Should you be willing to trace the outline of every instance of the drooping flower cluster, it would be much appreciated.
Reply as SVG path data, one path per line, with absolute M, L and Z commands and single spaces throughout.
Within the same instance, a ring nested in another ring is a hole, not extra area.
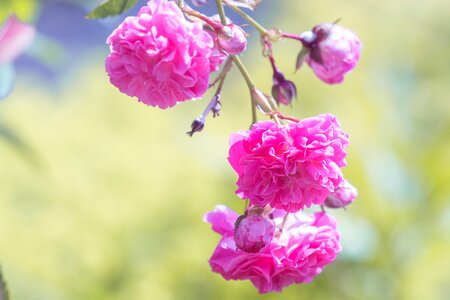
M 271 45 L 284 37 L 301 41 L 303 48 L 297 57 L 296 70 L 305 61 L 322 81 L 330 84 L 341 83 L 345 75 L 357 65 L 362 47 L 358 37 L 351 31 L 335 24 L 321 24 L 299 35 L 291 34 L 274 29 L 267 30 L 239 8 L 255 9 L 260 0 L 231 0 L 215 1 L 220 15 L 208 17 L 179 2 L 164 0 L 150 0 L 136 16 L 127 18 L 107 39 L 111 51 L 106 61 L 106 68 L 111 82 L 123 92 L 149 105 L 167 108 L 185 100 L 202 97 L 208 88 L 217 87 L 216 91 L 203 113 L 192 122 L 188 136 L 203 131 L 208 113 L 218 116 L 222 105 L 220 98 L 224 81 L 233 64 L 237 66 L 248 86 L 252 103 L 252 129 L 231 134 L 228 160 L 238 176 L 236 194 L 249 202 L 242 216 L 224 206 L 217 206 L 215 210 L 206 214 L 204 220 L 212 225 L 213 230 L 221 235 L 221 239 L 209 261 L 213 271 L 220 274 L 227 280 L 250 280 L 261 293 L 280 291 L 291 284 L 309 282 L 334 260 L 341 249 L 335 219 L 325 212 L 325 208 L 345 208 L 356 199 L 357 191 L 343 176 L 341 169 L 346 166 L 346 153 L 349 141 L 338 120 L 331 113 L 300 120 L 281 114 L 278 104 L 290 105 L 297 96 L 297 88 L 294 82 L 287 79 L 276 65 Z M 264 56 L 269 59 L 273 72 L 272 98 L 257 88 L 238 56 L 246 50 L 247 38 L 243 29 L 226 18 L 222 7 L 223 3 L 237 12 L 260 32 Z M 273 120 L 256 122 L 256 107 Z M 322 212 L 307 214 L 302 210 L 315 205 L 322 206 Z M 209 82 L 210 72 L 221 71 L 213 82 Z M 208 1 L 190 1 L 196 6 L 207 5 Z
M 301 212 L 289 215 L 284 224 L 284 229 L 280 231 L 258 251 L 244 251 L 238 245 L 239 240 L 235 236 L 234 225 L 239 215 L 227 207 L 219 205 L 213 211 L 206 214 L 204 220 L 212 225 L 213 230 L 223 236 L 209 261 L 213 271 L 219 273 L 227 280 L 250 280 L 258 289 L 260 293 L 266 293 L 272 291 L 280 292 L 285 287 L 295 283 L 307 283 L 320 273 L 326 265 L 333 261 L 341 249 L 339 241 L 340 236 L 336 229 L 336 223 L 334 218 L 328 214 L 321 212 L 309 215 Z M 253 227 L 249 228 L 250 235 L 257 236 L 261 231 L 265 231 L 268 223 L 275 227 L 281 226 L 287 213 L 277 209 L 268 216 L 260 216 L 265 221 L 253 223 Z M 244 220 L 250 218 L 245 216 Z
M 215 210 L 206 214 L 204 220 L 212 224 L 213 230 L 220 234 L 222 238 L 209 261 L 213 271 L 219 273 L 227 280 L 243 280 L 248 279 L 263 293 L 274 291 L 280 292 L 282 288 L 292 284 L 309 282 L 328 264 L 333 261 L 341 248 L 334 218 L 324 212 L 308 215 L 301 210 L 313 205 L 324 205 L 331 208 L 345 207 L 355 199 L 357 192 L 343 177 L 341 169 L 345 166 L 346 149 L 349 143 L 347 134 L 343 131 L 337 119 L 332 114 L 324 114 L 301 120 L 295 120 L 285 125 L 271 121 L 256 122 L 250 130 L 233 133 L 230 137 L 229 162 L 238 175 L 238 196 L 250 201 L 244 215 L 240 216 L 224 206 L 217 206 Z

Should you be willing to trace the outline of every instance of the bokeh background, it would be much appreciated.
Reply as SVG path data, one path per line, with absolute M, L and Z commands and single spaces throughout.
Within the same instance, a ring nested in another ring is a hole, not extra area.
M 36 26 L 39 34 L 31 48 L 14 63 L 19 73 L 12 94 L 0 103 L 0 261 L 13 300 L 155 299 L 450 299 L 450 93 L 450 29 L 449 22 L 450 2 L 443 0 L 399 0 L 384 2 L 373 0 L 323 0 L 281 1 L 265 0 L 253 16 L 268 27 L 278 27 L 289 32 L 300 33 L 319 23 L 341 19 L 341 24 L 357 32 L 365 45 L 359 65 L 341 86 L 328 86 L 319 81 L 308 67 L 294 74 L 294 62 L 301 45 L 293 41 L 281 41 L 274 46 L 276 59 L 288 78 L 298 84 L 299 96 L 292 108 L 283 108 L 283 112 L 302 118 L 329 111 L 337 115 L 351 139 L 345 176 L 359 189 L 359 199 L 345 211 L 334 211 L 342 234 L 343 252 L 312 283 L 288 287 L 282 294 L 259 295 L 250 282 L 228 282 L 210 271 L 207 261 L 220 238 L 202 220 L 202 215 L 220 202 L 242 211 L 244 203 L 234 195 L 236 176 L 226 161 L 228 136 L 231 132 L 248 128 L 250 121 L 250 104 L 245 84 L 236 69 L 232 71 L 222 96 L 223 108 L 220 117 L 208 119 L 204 131 L 189 138 L 186 134 L 192 121 L 206 106 L 210 93 L 201 101 L 184 103 L 165 111 L 148 107 L 120 93 L 110 84 L 104 70 L 104 59 L 107 54 L 106 37 L 124 16 L 137 11 L 133 9 L 120 17 L 99 21 L 82 18 L 100 1 L 24 0 L 0 0 L 0 23 L 12 12 Z M 270 91 L 271 73 L 269 62 L 261 57 L 257 34 L 248 27 L 252 43 L 242 58 L 262 90 Z M 246 23 L 230 14 L 238 24 Z M 212 5 L 203 12 L 213 13 Z

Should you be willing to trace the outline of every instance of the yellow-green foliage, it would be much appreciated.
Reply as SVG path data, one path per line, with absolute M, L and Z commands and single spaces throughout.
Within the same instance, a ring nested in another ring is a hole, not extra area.
M 292 32 L 300 32 L 320 22 L 341 19 L 341 25 L 354 29 L 359 35 L 364 45 L 360 64 L 341 86 L 328 86 L 319 81 L 307 67 L 294 75 L 292 71 L 299 44 L 285 40 L 275 46 L 275 56 L 286 76 L 297 84 L 299 95 L 292 109 L 283 107 L 283 112 L 302 118 L 329 111 L 337 115 L 351 139 L 345 176 L 359 189 L 360 196 L 348 210 L 337 212 L 344 248 L 338 259 L 310 284 L 289 287 L 281 294 L 259 295 L 249 282 L 228 282 L 210 271 L 207 261 L 219 239 L 201 219 L 203 214 L 221 202 L 241 211 L 244 203 L 234 195 L 236 177 L 226 161 L 228 133 L 249 127 L 250 119 L 250 104 L 243 80 L 233 70 L 222 97 L 223 109 L 220 118 L 208 118 L 204 131 L 190 139 L 186 134 L 193 119 L 201 113 L 208 99 L 181 104 L 166 112 L 149 108 L 122 94 L 109 84 L 103 69 L 103 57 L 95 52 L 82 70 L 70 78 L 61 92 L 52 92 L 35 84 L 32 78 L 20 78 L 12 95 L 0 104 L 0 124 L 15 133 L 24 144 L 14 145 L 0 138 L 0 262 L 13 300 L 84 300 L 275 299 L 450 299 L 450 203 L 450 121 L 449 89 L 450 75 L 450 29 L 447 24 L 450 7 L 447 1 L 413 1 L 337 0 L 266 1 L 280 3 L 280 13 L 273 17 L 274 9 L 267 11 L 266 22 Z M 261 89 L 269 92 L 271 79 L 270 64 L 261 57 L 257 37 L 253 36 L 253 44 L 243 58 Z

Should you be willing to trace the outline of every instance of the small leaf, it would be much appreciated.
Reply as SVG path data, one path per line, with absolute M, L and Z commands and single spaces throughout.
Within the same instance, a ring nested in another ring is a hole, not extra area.
M 8 292 L 5 281 L 4 281 L 1 269 L 0 270 L 0 300 L 8 300 L 9 298 Z
M 3 64 L 5 65 L 0 65 L 0 100 L 6 98 L 9 94 L 12 88 L 14 81 L 15 77 L 15 73 L 14 68 L 12 64 Z
M 108 0 L 97 7 L 90 13 L 85 17 L 91 19 L 102 19 L 107 17 L 116 16 L 121 14 L 129 9 L 134 6 L 137 2 L 137 0 Z
M 296 62 L 295 71 L 298 71 L 301 67 L 304 61 L 306 56 L 309 52 L 309 50 L 305 47 L 303 47 L 299 53 L 297 57 Z

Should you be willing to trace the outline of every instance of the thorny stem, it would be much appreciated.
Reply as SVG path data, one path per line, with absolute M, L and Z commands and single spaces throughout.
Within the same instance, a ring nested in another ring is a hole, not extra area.
M 250 92 L 251 96 L 252 121 L 252 124 L 257 123 L 256 106 L 258 103 L 263 109 L 269 113 L 275 111 L 268 104 L 263 101 L 256 103 L 256 101 L 262 100 L 257 97 L 253 96 L 256 90 L 255 85 L 250 75 L 242 62 L 238 56 L 232 55 L 232 58 L 235 64 L 238 68 L 241 74 L 246 82 Z M 223 6 L 223 0 L 215 0 L 217 8 L 222 24 L 226 26 L 226 18 Z M 255 21 L 249 17 L 252 21 L 248 20 L 253 24 L 258 24 L 261 30 L 259 31 L 266 35 L 266 30 Z M 242 14 L 246 16 L 248 17 L 246 14 L 241 11 Z M 231 5 L 230 8 L 234 9 Z
M 224 76 L 220 79 L 218 87 L 215 94 L 216 96 L 220 94 L 224 83 L 226 78 L 226 75 Z
M 306 39 L 301 36 L 300 35 L 283 32 L 281 34 L 282 37 L 291 39 L 295 40 L 300 41 L 305 48 L 311 48 L 312 42 L 314 41 L 310 41 Z
M 288 218 L 289 214 L 290 213 L 286 213 L 286 214 L 283 219 L 280 230 L 282 231 L 283 230 Z
M 282 121 L 281 123 L 280 119 L 276 113 L 272 115 L 272 117 L 279 126 L 282 126 Z
M 255 86 L 251 77 L 247 70 L 238 56 L 232 56 L 232 58 L 234 62 L 240 71 L 248 86 L 250 90 L 252 90 L 256 87 Z
M 298 123 L 299 122 L 301 121 L 297 119 L 292 117 L 283 115 L 281 112 L 277 111 L 270 114 L 275 118 L 279 118 L 281 119 L 290 121 Z
M 245 203 L 244 212 L 247 212 L 247 210 L 249 206 L 249 200 L 247 199 L 246 198 Z
M 274 74 L 277 73 L 278 69 L 276 66 L 275 60 L 271 51 L 268 56 L 269 58 L 269 60 L 271 64 Z
M 215 0 L 218 13 L 220 17 L 221 22 L 223 25 L 227 25 L 226 22 L 226 18 L 222 0 Z
M 287 221 L 289 214 L 290 213 L 286 213 L 286 215 L 284 217 L 280 227 L 277 233 L 275 234 L 279 237 L 282 233 L 284 229 L 284 227 Z
M 233 66 L 231 58 L 228 58 L 225 63 L 223 68 L 221 72 L 213 82 L 209 84 L 209 88 L 210 88 L 216 85 L 222 78 L 226 77 L 228 73 L 232 67 Z
M 229 7 L 237 13 L 247 21 L 258 30 L 261 35 L 263 36 L 267 34 L 267 30 L 255 20 L 247 14 L 237 7 L 229 4 L 228 4 L 226 0 L 225 2 L 227 5 Z
M 222 25 L 211 20 L 211 19 L 204 15 L 196 11 L 190 9 L 186 7 L 181 7 L 181 10 L 185 13 L 191 16 L 193 16 L 203 21 L 210 26 L 216 31 L 223 29 L 223 25 Z
M 248 86 L 249 90 L 251 94 L 252 95 L 253 91 L 255 88 L 255 86 L 247 70 L 238 56 L 232 56 L 234 62 L 240 71 L 246 82 Z M 252 119 L 252 124 L 256 123 L 257 121 L 256 109 L 256 105 L 254 97 L 252 96 L 251 95 L 251 99 Z

